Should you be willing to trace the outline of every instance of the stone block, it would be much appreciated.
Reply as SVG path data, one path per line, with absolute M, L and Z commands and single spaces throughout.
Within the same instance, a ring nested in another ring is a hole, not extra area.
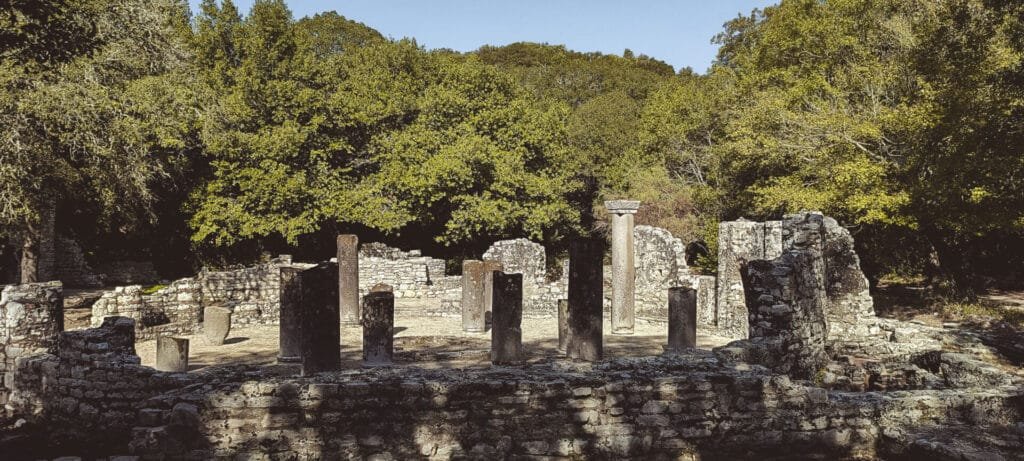
M 204 314 L 202 328 L 202 337 L 205 343 L 209 345 L 222 345 L 229 334 L 231 326 L 232 309 L 220 306 L 209 306 L 204 309 Z
M 177 372 L 188 372 L 189 346 L 189 340 L 184 338 L 169 337 L 165 336 L 157 338 L 156 351 L 156 361 L 155 368 L 160 371 Z

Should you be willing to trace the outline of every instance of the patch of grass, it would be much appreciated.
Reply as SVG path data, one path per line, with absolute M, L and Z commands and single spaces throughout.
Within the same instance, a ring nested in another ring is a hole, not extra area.
M 159 284 L 142 288 L 141 293 L 144 295 L 150 295 L 154 293 L 167 287 L 167 285 Z
M 983 302 L 951 302 L 940 305 L 942 317 L 954 320 L 963 320 L 973 318 L 988 318 L 1006 322 L 1017 327 L 1024 328 L 1024 311 L 1002 307 L 998 304 Z

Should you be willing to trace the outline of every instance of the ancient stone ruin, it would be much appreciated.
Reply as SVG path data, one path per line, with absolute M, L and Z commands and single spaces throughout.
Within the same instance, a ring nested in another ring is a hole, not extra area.
M 57 282 L 5 286 L 0 301 L 0 420 L 12 435 L 4 437 L 0 457 L 53 458 L 68 455 L 94 459 L 320 459 L 452 459 L 1020 459 L 1024 449 L 1024 379 L 972 334 L 877 317 L 849 232 L 821 213 L 799 213 L 766 223 L 743 221 L 721 223 L 718 278 L 689 273 L 681 242 L 665 230 L 637 225 L 616 239 L 588 238 L 571 243 L 568 259 L 549 266 L 543 246 L 523 239 L 497 242 L 459 275 L 444 273 L 445 261 L 347 237 L 339 240 L 338 259 L 300 264 L 285 256 L 248 268 L 204 272 L 147 295 L 140 286 L 119 287 L 104 293 L 92 308 L 91 328 L 65 331 L 62 285 Z M 264 357 L 230 356 L 233 346 L 260 343 L 259 332 L 273 335 Z M 613 311 L 633 320 L 632 334 L 612 335 Z M 143 365 L 153 354 L 175 359 L 170 372 Z M 426 323 L 445 330 L 429 337 L 408 336 Z M 631 266 L 616 265 L 615 250 L 633 252 Z M 348 321 L 356 307 L 360 324 Z M 474 332 L 462 332 L 468 317 Z M 613 265 L 603 265 L 609 248 Z

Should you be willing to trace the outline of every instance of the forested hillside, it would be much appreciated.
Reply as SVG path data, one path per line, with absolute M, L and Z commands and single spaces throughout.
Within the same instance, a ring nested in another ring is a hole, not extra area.
M 988 282 L 1024 276 L 1024 5 L 1012 0 L 790 0 L 726 23 L 715 41 L 721 47 L 715 64 L 702 76 L 626 50 L 622 56 L 575 52 L 556 45 L 528 43 L 483 47 L 472 53 L 425 49 L 411 39 L 392 40 L 338 12 L 296 19 L 282 0 L 260 0 L 246 13 L 227 1 L 205 0 L 197 12 L 178 0 L 43 0 L 0 7 L 0 126 L 0 236 L 16 243 L 24 268 L 38 246 L 39 216 L 55 209 L 59 231 L 76 237 L 94 257 L 129 251 L 152 258 L 169 274 L 190 272 L 201 264 L 228 264 L 256 259 L 264 252 L 322 253 L 339 231 L 352 231 L 402 245 L 471 256 L 500 238 L 528 237 L 556 249 L 581 233 L 604 230 L 604 199 L 630 197 L 645 202 L 637 222 L 665 227 L 687 242 L 704 242 L 710 253 L 699 262 L 711 268 L 718 221 L 737 218 L 764 219 L 803 209 L 822 210 L 852 230 L 870 276 L 923 274 L 943 295 L 967 297 Z

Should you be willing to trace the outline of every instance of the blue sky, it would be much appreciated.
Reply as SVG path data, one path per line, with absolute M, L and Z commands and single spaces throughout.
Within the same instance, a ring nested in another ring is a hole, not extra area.
M 562 44 L 573 50 L 621 54 L 627 47 L 637 55 L 644 54 L 663 60 L 678 69 L 687 66 L 703 73 L 715 57 L 716 48 L 709 40 L 721 30 L 724 22 L 754 9 L 777 3 L 777 0 L 637 0 L 374 0 L 285 0 L 296 18 L 334 9 L 345 17 L 364 23 L 391 38 L 412 37 L 428 49 L 441 48 L 470 51 L 486 44 L 499 45 L 522 41 Z M 241 11 L 247 12 L 254 0 L 234 0 Z M 197 11 L 198 0 L 190 0 L 193 11 Z

